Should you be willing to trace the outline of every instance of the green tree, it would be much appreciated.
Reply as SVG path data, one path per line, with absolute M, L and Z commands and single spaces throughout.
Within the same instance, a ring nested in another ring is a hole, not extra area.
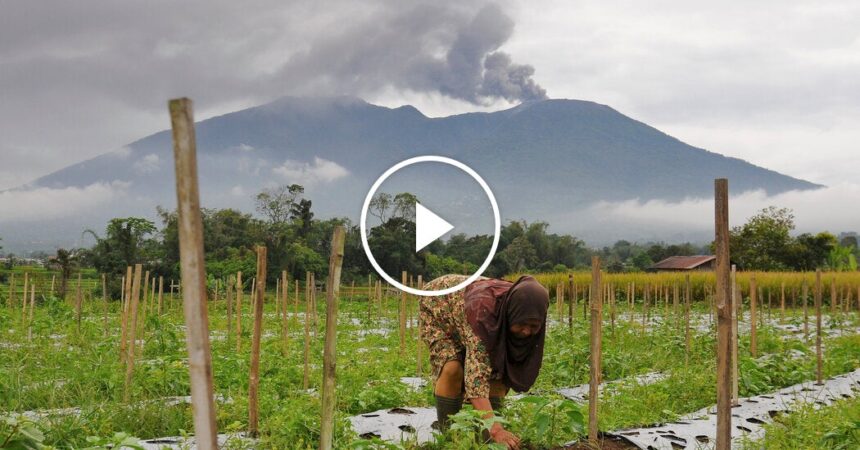
M 68 283 L 74 269 L 79 264 L 78 255 L 74 252 L 62 248 L 58 249 L 55 257 L 52 262 L 53 267 L 60 272 L 60 277 L 59 296 L 62 300 L 66 298 Z
M 512 272 L 521 272 L 525 270 L 529 267 L 533 267 L 538 261 L 537 253 L 529 239 L 525 235 L 521 235 L 513 240 L 507 247 L 499 253 L 500 258 L 506 262 L 508 269 Z
M 762 210 L 747 221 L 744 225 L 733 228 L 730 233 L 730 252 L 732 260 L 737 263 L 739 267 L 745 270 L 787 270 L 788 250 L 792 241 L 790 233 L 794 228 L 794 216 L 790 209 L 771 206 Z
M 839 271 L 856 271 L 858 266 L 856 256 L 853 254 L 854 248 L 850 246 L 844 247 L 846 246 L 835 245 L 828 254 L 827 260 L 830 270 Z
M 256 195 L 255 200 L 256 211 L 267 218 L 270 223 L 275 224 L 285 223 L 290 219 L 292 211 L 304 192 L 304 187 L 297 184 L 290 185 L 280 185 L 276 187 L 265 189 Z
M 115 218 L 110 220 L 105 230 L 104 239 L 92 230 L 88 229 L 83 233 L 92 235 L 96 240 L 95 246 L 87 252 L 86 256 L 97 270 L 102 273 L 118 275 L 124 274 L 126 267 L 138 263 L 151 262 L 154 257 L 156 242 L 149 239 L 156 233 L 157 229 L 152 221 L 143 218 L 133 217 Z

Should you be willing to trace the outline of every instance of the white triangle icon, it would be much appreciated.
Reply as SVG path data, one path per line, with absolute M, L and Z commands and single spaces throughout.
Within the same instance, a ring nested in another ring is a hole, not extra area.
M 416 220 L 416 237 L 415 252 L 419 251 L 455 227 L 428 209 L 416 202 L 415 206 Z

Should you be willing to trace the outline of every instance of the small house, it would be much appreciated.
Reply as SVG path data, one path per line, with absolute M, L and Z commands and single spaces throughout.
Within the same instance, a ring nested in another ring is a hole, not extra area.
M 716 257 L 713 255 L 696 255 L 694 256 L 671 256 L 654 264 L 647 269 L 650 272 L 672 272 L 695 271 L 715 271 Z

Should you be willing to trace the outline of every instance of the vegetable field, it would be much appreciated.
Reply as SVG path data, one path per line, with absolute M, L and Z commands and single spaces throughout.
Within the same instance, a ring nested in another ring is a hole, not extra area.
M 102 279 L 94 272 L 70 279 L 65 300 L 56 294 L 56 274 L 46 271 L 28 273 L 26 296 L 21 271 L 15 272 L 15 282 L 0 285 L 0 448 L 185 448 L 193 443 L 188 358 L 179 282 L 143 278 L 128 299 L 103 297 Z M 606 448 L 637 448 L 626 442 L 608 443 L 628 429 L 673 422 L 716 403 L 716 319 L 713 310 L 713 273 L 673 274 L 604 275 L 600 294 L 590 297 L 590 273 L 536 275 L 549 291 L 552 299 L 543 369 L 532 392 L 508 398 L 501 420 L 531 448 L 548 449 L 567 445 L 585 448 L 588 422 L 592 298 L 601 300 L 601 392 L 596 400 L 597 424 Z M 320 439 L 326 306 L 324 289 L 309 276 L 303 280 L 268 280 L 262 305 L 257 403 L 258 434 L 249 433 L 249 390 L 254 324 L 255 280 L 239 276 L 209 281 L 207 302 L 218 429 L 222 448 L 317 448 Z M 337 301 L 336 377 L 333 424 L 335 448 L 378 449 L 409 448 L 485 448 L 480 431 L 489 424 L 468 408 L 456 416 L 449 432 L 438 433 L 392 422 L 400 430 L 396 439 L 382 431 L 355 429 L 356 419 L 380 411 L 408 416 L 433 405 L 432 380 L 417 315 L 417 298 L 373 282 L 341 287 Z M 860 276 L 844 273 L 823 273 L 818 292 L 814 273 L 740 273 L 737 277 L 738 312 L 737 395 L 740 399 L 769 393 L 797 384 L 853 372 L 860 367 Z M 860 418 L 860 399 L 846 394 L 837 401 L 819 404 L 814 400 L 773 416 L 754 437 L 738 431 L 732 445 L 749 448 L 856 448 Z M 137 297 L 137 317 L 130 313 Z

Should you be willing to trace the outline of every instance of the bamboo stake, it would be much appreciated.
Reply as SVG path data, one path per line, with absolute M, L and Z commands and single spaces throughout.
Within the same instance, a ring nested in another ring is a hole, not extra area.
M 592 267 L 590 296 L 591 312 L 590 355 L 591 360 L 589 390 L 589 408 L 588 439 L 591 446 L 598 446 L 598 408 L 599 386 L 601 380 L 601 337 L 602 315 L 602 303 L 600 298 L 601 286 L 600 259 L 596 256 L 592 256 Z
M 282 339 L 283 341 L 282 354 L 285 358 L 288 353 L 289 336 L 288 317 L 288 305 L 289 307 L 288 298 L 289 284 L 288 282 L 287 271 L 283 270 L 281 274 L 281 283 L 282 288 L 281 292 L 282 298 L 280 302 L 282 306 L 281 310 L 282 316 Z
M 134 275 L 130 300 L 130 306 L 129 310 L 131 318 L 129 330 L 129 343 L 126 348 L 127 352 L 126 359 L 126 369 L 123 400 L 127 403 L 130 399 L 131 389 L 131 385 L 134 367 L 138 310 L 141 284 L 142 265 L 137 263 L 134 267 Z
M 406 322 L 406 308 L 407 296 L 405 291 L 401 291 L 401 299 L 399 311 L 399 328 L 400 350 L 401 356 L 405 351 L 405 344 Z M 406 285 L 408 276 L 406 271 L 402 271 L 401 282 L 402 284 Z
M 731 402 L 732 406 L 739 406 L 738 364 L 738 319 L 739 315 L 738 308 L 740 301 L 740 297 L 738 289 L 735 265 L 731 265 L 731 302 L 732 306 L 731 317 L 732 320 L 731 325 L 731 347 L 732 383 Z
M 780 322 L 784 324 L 785 322 L 785 305 L 786 301 L 785 292 L 785 282 L 782 280 L 780 288 Z
M 265 246 L 256 246 L 257 260 L 257 272 L 255 280 L 260 280 L 255 285 L 254 319 L 252 340 L 250 370 L 249 381 L 249 394 L 248 398 L 249 406 L 249 435 L 253 438 L 258 437 L 258 395 L 259 379 L 260 345 L 262 330 L 263 310 L 265 294 L 267 265 L 267 250 Z
M 753 358 L 757 358 L 757 320 L 756 316 L 757 312 L 757 288 L 755 275 L 753 274 L 750 278 L 750 353 Z
M 804 337 L 808 339 L 809 332 L 809 328 L 808 306 L 808 284 L 805 276 L 802 282 L 802 302 L 804 322 L 803 328 L 804 332 Z
M 9 295 L 7 300 L 7 304 L 9 308 L 14 310 L 15 306 L 15 275 L 13 272 L 10 277 L 9 288 Z
M 315 340 L 317 336 L 317 331 L 319 327 L 318 318 L 318 309 L 316 301 L 316 294 L 315 273 L 311 271 L 311 283 L 310 287 L 311 301 L 311 308 L 312 306 L 311 315 L 313 320 L 312 325 L 312 332 Z
M 132 267 L 127 265 L 126 275 L 123 279 L 121 314 L 122 318 L 121 323 L 120 362 L 125 362 L 126 358 L 126 351 L 128 327 L 128 316 L 130 292 L 130 286 L 132 278 Z
M 422 375 L 422 349 L 423 345 L 422 336 L 423 324 L 421 318 L 420 312 L 419 310 L 418 319 L 418 333 L 417 338 L 416 361 L 416 376 L 421 377 Z M 422 275 L 418 275 L 417 281 L 419 290 L 423 290 L 424 286 L 423 279 Z
M 236 328 L 236 351 L 237 353 L 241 352 L 242 315 L 242 299 L 243 295 L 242 272 L 238 271 L 236 277 L 236 306 L 235 310 Z
M 568 303 L 568 327 L 572 332 L 573 326 L 574 316 L 576 301 L 577 292 L 576 291 L 576 286 L 574 282 L 573 275 L 569 273 L 568 278 L 568 284 L 570 295 L 570 300 Z
M 732 376 L 731 367 L 731 318 L 732 302 L 730 290 L 730 272 L 729 238 L 728 221 L 729 217 L 728 204 L 728 183 L 726 179 L 716 179 L 715 184 L 715 229 L 716 285 L 717 331 L 717 417 L 716 450 L 729 450 L 731 446 L 731 380 Z
M 28 322 L 28 341 L 32 341 L 32 326 L 34 318 L 35 291 L 35 282 L 30 287 L 30 299 L 29 303 L 30 305 L 29 309 Z M 27 304 L 26 297 L 26 291 L 24 294 L 24 303 Z
M 22 300 L 21 323 L 22 325 L 26 323 L 27 309 L 27 294 L 29 291 L 29 274 L 25 271 L 24 277 Z
M 690 275 L 685 273 L 685 286 L 684 290 L 685 312 L 685 324 L 686 322 L 685 331 L 685 361 L 688 362 L 691 349 L 691 327 L 690 323 L 691 317 L 691 292 Z
M 233 308 L 233 292 L 235 284 L 235 280 L 234 276 L 230 275 L 228 277 L 226 291 L 226 315 L 227 313 L 226 331 L 225 333 L 227 342 L 229 343 L 233 330 L 232 324 Z
M 831 318 L 836 312 L 836 295 L 835 278 L 831 276 L 830 289 L 830 308 Z M 26 277 L 26 273 L 25 276 Z
M 102 289 L 103 313 L 104 335 L 107 336 L 108 334 L 108 303 L 106 281 L 106 275 L 102 273 Z
M 159 317 L 162 313 L 163 290 L 163 286 L 164 282 L 163 276 L 159 276 L 158 300 L 158 306 L 157 310 Z
M 345 228 L 341 225 L 337 225 L 333 232 L 326 293 L 326 323 L 323 362 L 323 374 L 322 407 L 319 450 L 331 450 L 333 442 L 335 406 L 336 364 L 337 310 L 337 303 L 340 286 L 341 270 L 344 252 Z
M 77 327 L 77 331 L 80 332 L 81 324 L 82 300 L 82 293 L 81 289 L 82 277 L 82 272 L 78 272 L 78 278 L 76 288 L 76 297 L 75 310 Z M 25 304 L 26 307 L 26 301 Z
M 814 304 L 816 316 L 816 385 L 823 385 L 823 373 L 822 368 L 823 362 L 821 345 L 822 341 L 821 333 L 822 323 L 821 309 L 822 299 L 821 272 L 820 269 L 816 269 L 815 281 L 816 283 L 814 295 Z
M 51 288 L 51 295 L 54 296 L 55 294 L 55 281 L 56 275 L 52 275 Z
M 305 298 L 305 309 L 304 320 L 305 324 L 304 333 L 304 361 L 303 384 L 303 389 L 307 390 L 309 387 L 309 375 L 310 353 L 310 324 L 311 320 L 310 313 L 310 306 L 311 302 L 310 297 L 310 284 L 311 280 L 310 273 L 306 271 Z
M 208 309 L 206 300 L 205 273 L 205 261 L 203 251 L 203 233 L 197 177 L 196 149 L 191 100 L 181 99 L 169 102 L 173 133 L 177 196 L 181 271 L 183 283 L 188 283 L 182 291 L 184 316 L 187 328 L 186 343 L 188 349 L 193 417 L 196 445 L 199 450 L 217 450 L 218 445 L 209 335 Z

